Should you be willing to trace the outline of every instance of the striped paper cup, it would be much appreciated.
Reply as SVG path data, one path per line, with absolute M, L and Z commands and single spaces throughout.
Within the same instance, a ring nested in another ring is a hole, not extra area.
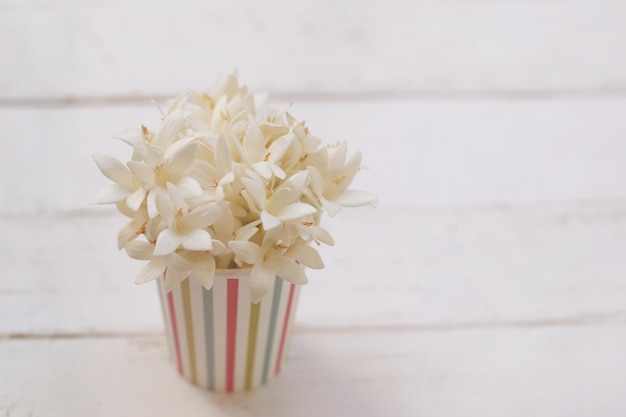
M 194 279 L 187 279 L 167 294 L 164 290 L 163 276 L 159 280 L 159 289 L 170 354 L 179 374 L 194 384 L 218 392 L 235 392 L 253 389 L 266 383 L 279 373 L 288 348 L 300 287 L 276 277 L 272 290 L 258 303 L 254 304 L 250 302 L 249 269 L 239 270 L 217 270 L 212 290 L 206 290 Z

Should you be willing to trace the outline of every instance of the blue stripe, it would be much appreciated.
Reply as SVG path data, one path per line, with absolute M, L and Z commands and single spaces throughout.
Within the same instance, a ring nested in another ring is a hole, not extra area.
M 277 276 L 275 277 L 274 290 L 271 311 L 265 355 L 262 378 L 262 383 L 267 383 L 268 379 L 269 368 L 270 362 L 277 319 L 278 309 L 280 301 L 283 280 Z

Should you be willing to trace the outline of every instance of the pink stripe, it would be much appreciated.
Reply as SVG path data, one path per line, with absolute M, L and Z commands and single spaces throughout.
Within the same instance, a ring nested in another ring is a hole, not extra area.
M 287 307 L 285 315 L 284 325 L 283 326 L 280 345 L 275 370 L 275 374 L 279 374 L 281 369 L 282 359 L 285 342 L 287 330 L 288 328 L 291 308 L 294 294 L 295 290 L 295 284 L 291 284 L 290 290 Z
M 173 292 L 171 290 L 167 295 L 169 310 L 170 308 L 170 313 L 172 329 L 172 336 L 174 340 L 175 349 L 177 366 L 178 371 L 180 375 L 183 375 L 183 370 L 181 354 L 180 349 L 178 331 L 176 321 L 176 316 L 175 312 L 173 296 Z
M 227 284 L 227 323 L 226 368 L 226 392 L 234 392 L 235 359 L 236 349 L 237 312 L 238 306 L 238 279 L 228 279 Z

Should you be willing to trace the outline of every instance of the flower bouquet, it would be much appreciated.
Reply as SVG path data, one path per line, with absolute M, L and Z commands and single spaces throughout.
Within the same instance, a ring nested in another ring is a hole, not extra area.
M 254 388 L 266 382 L 280 370 L 293 319 L 299 287 L 307 282 L 305 267 L 316 269 L 324 267 L 320 254 L 312 245 L 334 245 L 333 237 L 319 225 L 323 211 L 334 217 L 343 207 L 373 205 L 378 201 L 370 193 L 348 189 L 360 167 L 361 155 L 357 153 L 348 159 L 345 143 L 326 146 L 286 110 L 279 111 L 269 106 L 267 94 L 250 94 L 245 86 L 240 86 L 235 75 L 220 78 L 208 94 L 189 92 L 171 100 L 158 128 L 129 129 L 115 137 L 132 146 L 132 159 L 125 164 L 107 155 L 94 155 L 95 162 L 104 175 L 114 183 L 99 190 L 91 203 L 114 204 L 130 220 L 118 233 L 118 246 L 132 258 L 148 262 L 137 274 L 136 283 L 158 280 L 171 353 L 179 372 L 193 383 L 218 391 L 235 391 Z

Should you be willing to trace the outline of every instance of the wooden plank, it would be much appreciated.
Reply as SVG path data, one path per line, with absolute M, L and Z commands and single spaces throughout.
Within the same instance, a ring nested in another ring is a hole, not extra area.
M 547 200 L 584 200 L 621 198 L 626 193 L 626 141 L 622 139 L 626 128 L 626 99 L 521 101 L 515 102 L 494 100 L 457 102 L 431 101 L 307 102 L 296 103 L 292 109 L 295 116 L 306 120 L 312 131 L 328 143 L 347 140 L 351 151 L 362 150 L 364 165 L 369 168 L 361 172 L 354 186 L 377 193 L 383 205 L 438 205 Z M 89 156 L 94 153 L 110 153 L 127 161 L 130 154 L 128 146 L 108 137 L 129 127 L 145 124 L 153 127 L 159 120 L 159 112 L 152 106 L 86 107 L 23 109 L 0 109 L 0 123 L 4 130 L 0 160 L 0 215 L 17 215 L 93 209 L 86 205 L 98 189 L 108 183 Z
M 21 340 L 0 341 L 0 412 L 12 417 L 85 415 L 94 416 L 124 415 L 247 416 L 255 415 L 290 416 L 405 416 L 426 415 L 465 416 L 469 414 L 489 416 L 587 416 L 597 414 L 608 417 L 621 416 L 626 405 L 622 383 L 626 377 L 626 366 L 623 360 L 623 347 L 626 342 L 626 328 L 622 325 L 539 329 L 466 330 L 447 332 L 296 332 L 282 375 L 269 386 L 249 394 L 233 395 L 214 395 L 195 388 L 180 379 L 167 361 L 167 351 L 162 336 L 124 338 Z
M 496 2 L 433 2 L 398 0 L 388 2 L 331 1 L 290 4 L 277 0 L 262 3 L 247 1 L 215 3 L 184 1 L 174 4 L 163 1 L 142 6 L 142 2 L 88 2 L 66 1 L 52 7 L 46 2 L 4 1 L 0 13 L 0 50 L 7 61 L 0 71 L 0 99 L 5 100 L 137 96 L 167 96 L 192 88 L 205 89 L 219 72 L 240 68 L 243 79 L 255 88 L 279 92 L 371 92 L 387 94 L 529 92 L 623 92 L 626 87 L 626 39 L 623 28 L 626 21 L 626 5 L 622 2 L 534 2 L 518 1 Z
M 128 148 L 120 142 L 109 138 L 129 127 L 138 126 L 144 123 L 155 125 L 160 117 L 155 107 L 142 107 L 124 106 L 103 108 L 27 109 L 0 109 L 0 123 L 5 123 L 7 135 L 3 136 L 0 170 L 2 177 L 0 188 L 0 205 L 3 214 L 43 213 L 60 210 L 86 210 L 96 188 L 105 184 L 97 177 L 101 175 L 91 157 L 94 153 L 110 153 L 128 158 Z
M 568 206 L 548 205 L 444 209 L 382 207 L 377 210 L 359 210 L 326 223 L 336 240 L 336 248 L 321 248 L 327 269 L 309 272 L 310 283 L 303 289 L 296 324 L 299 329 L 345 329 L 390 326 L 396 328 L 435 329 L 512 326 L 539 327 L 555 324 L 614 323 L 625 320 L 626 281 L 622 278 L 626 265 L 626 202 L 607 205 Z M 117 252 L 115 244 L 117 230 L 124 220 L 113 216 L 56 218 L 43 216 L 0 220 L 0 261 L 4 277 L 0 282 L 0 317 L 11 318 L 0 321 L 0 334 L 69 334 L 158 332 L 163 326 L 156 288 L 150 284 L 135 286 L 132 282 L 142 263 Z

